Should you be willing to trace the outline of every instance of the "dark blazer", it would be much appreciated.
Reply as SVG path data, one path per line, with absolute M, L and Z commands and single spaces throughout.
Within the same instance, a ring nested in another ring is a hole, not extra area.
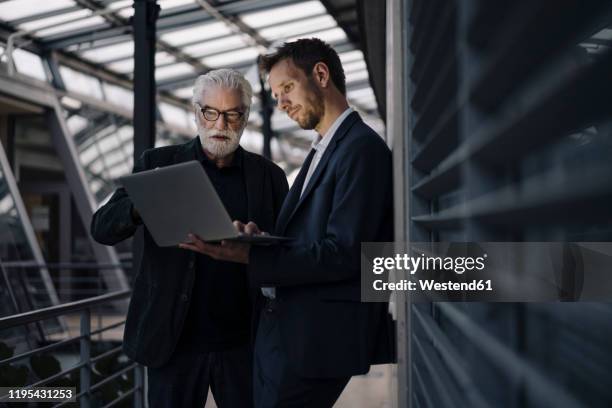
M 353 112 L 344 120 L 324 153 L 301 198 L 300 193 L 307 170 L 304 165 L 283 205 L 275 229 L 275 234 L 293 237 L 296 241 L 285 246 L 251 248 L 249 272 L 260 286 L 276 286 L 281 336 L 290 363 L 298 374 L 304 377 L 341 377 L 367 373 L 371 364 L 392 362 L 394 341 L 387 303 L 360 303 L 360 246 L 362 242 L 393 241 L 392 202 L 392 176 L 391 153 L 382 139 Z
M 195 252 L 172 247 L 158 247 L 144 226 L 144 246 L 142 260 L 134 263 L 139 265 L 133 285 L 133 291 L 128 312 L 123 345 L 126 354 L 135 361 L 151 367 L 161 366 L 170 358 L 178 342 L 189 307 L 195 274 Z M 248 218 L 264 228 L 272 229 L 288 189 L 288 185 L 283 170 L 270 161 L 260 156 L 243 150 L 243 164 L 248 206 Z M 96 211 L 91 222 L 91 234 L 97 242 L 107 245 L 113 245 L 133 235 L 139 227 L 133 221 L 131 215 L 132 204 L 124 188 L 119 188 L 113 195 L 109 202 Z M 188 161 L 196 159 L 195 148 L 200 144 L 197 137 L 184 144 L 146 150 L 134 166 L 134 172 Z

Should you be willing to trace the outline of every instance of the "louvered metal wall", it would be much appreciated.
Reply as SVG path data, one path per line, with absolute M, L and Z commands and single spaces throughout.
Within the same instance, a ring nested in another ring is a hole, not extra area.
M 575 1 L 403 0 L 406 16 L 404 56 L 408 111 L 404 164 L 407 181 L 406 237 L 413 241 L 612 241 L 612 2 L 599 0 Z M 612 407 L 612 305 L 601 303 L 547 304 L 435 303 L 411 305 L 407 314 L 406 345 L 402 352 L 409 387 L 400 389 L 400 401 L 413 407 Z

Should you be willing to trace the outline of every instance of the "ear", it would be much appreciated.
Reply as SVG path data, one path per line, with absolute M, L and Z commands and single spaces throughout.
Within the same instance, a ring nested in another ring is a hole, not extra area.
M 319 62 L 314 65 L 313 70 L 313 77 L 315 81 L 323 88 L 328 88 L 330 80 L 330 76 L 329 69 L 326 64 L 322 62 Z

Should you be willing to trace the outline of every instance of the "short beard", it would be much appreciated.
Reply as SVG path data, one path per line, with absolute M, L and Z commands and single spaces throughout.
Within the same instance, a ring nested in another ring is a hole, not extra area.
M 304 121 L 297 120 L 299 126 L 303 129 L 308 130 L 315 129 L 323 117 L 324 111 L 324 106 L 323 95 L 320 89 L 318 89 L 314 81 L 310 77 L 308 81 L 309 82 L 311 93 L 305 97 L 310 108 L 304 112 Z
M 221 159 L 234 153 L 238 147 L 244 128 L 244 127 L 237 131 L 229 130 L 231 129 L 219 130 L 214 128 L 208 129 L 202 126 L 198 125 L 198 132 L 202 147 L 215 159 Z M 225 136 L 229 138 L 228 140 L 219 141 L 212 138 L 212 136 L 216 136 L 218 135 Z

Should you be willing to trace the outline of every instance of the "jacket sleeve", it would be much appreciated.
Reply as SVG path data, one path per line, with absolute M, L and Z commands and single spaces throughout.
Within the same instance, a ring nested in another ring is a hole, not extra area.
M 114 193 L 108 202 L 98 209 L 93 215 L 90 227 L 90 231 L 95 241 L 105 245 L 114 245 L 132 236 L 140 224 L 135 222 L 132 216 L 132 211 L 133 205 L 124 188 L 120 187 Z M 144 152 L 134 165 L 133 174 L 148 169 L 146 152 Z
M 391 209 L 392 191 L 391 158 L 390 152 L 384 143 L 374 143 L 368 142 L 352 146 L 342 158 L 336 170 L 336 184 L 333 194 L 332 209 L 327 218 L 326 231 L 321 239 L 311 242 L 298 241 L 294 244 L 283 246 L 252 246 L 250 254 L 250 264 L 249 271 L 254 274 L 260 286 L 287 286 L 340 281 L 359 279 L 360 265 L 361 242 L 375 241 L 388 219 L 388 213 Z M 317 216 L 325 217 L 326 213 Z

